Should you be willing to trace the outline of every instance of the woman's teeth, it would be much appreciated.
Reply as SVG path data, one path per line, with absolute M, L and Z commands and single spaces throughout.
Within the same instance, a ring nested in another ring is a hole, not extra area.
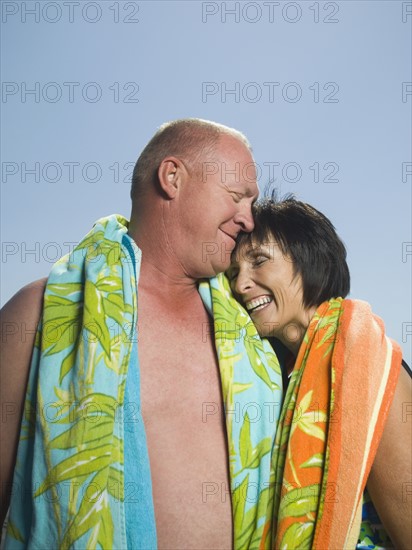
M 248 302 L 246 302 L 245 306 L 247 310 L 247 311 L 251 312 L 252 310 L 254 311 L 258 311 L 258 310 L 263 308 L 264 307 L 273 300 L 271 297 L 267 296 L 263 296 L 256 299 L 254 299 Z

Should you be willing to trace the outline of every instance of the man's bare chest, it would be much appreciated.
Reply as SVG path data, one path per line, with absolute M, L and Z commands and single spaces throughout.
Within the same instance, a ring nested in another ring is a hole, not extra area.
M 228 456 L 219 371 L 214 347 L 211 321 L 204 311 L 170 317 L 163 312 L 140 308 L 139 313 L 138 346 L 141 382 L 141 406 L 146 431 L 152 475 L 153 489 L 159 548 L 232 548 L 232 525 L 228 467 Z

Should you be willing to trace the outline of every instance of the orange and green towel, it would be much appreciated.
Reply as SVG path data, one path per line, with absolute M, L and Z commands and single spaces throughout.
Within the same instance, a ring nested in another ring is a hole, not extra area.
M 333 299 L 319 307 L 311 321 L 298 355 L 283 406 L 273 456 L 274 475 L 276 489 L 272 547 L 306 549 L 355 548 L 359 537 L 363 493 L 384 427 L 385 422 L 394 393 L 401 362 L 401 353 L 398 345 L 386 337 L 382 321 L 373 315 L 367 302 Z

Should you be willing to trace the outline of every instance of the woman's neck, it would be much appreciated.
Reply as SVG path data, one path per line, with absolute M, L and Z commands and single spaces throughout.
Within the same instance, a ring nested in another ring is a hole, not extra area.
M 282 328 L 281 334 L 276 336 L 287 348 L 294 356 L 296 358 L 298 354 L 301 344 L 312 318 L 317 308 L 316 305 L 302 311 L 301 316 Z

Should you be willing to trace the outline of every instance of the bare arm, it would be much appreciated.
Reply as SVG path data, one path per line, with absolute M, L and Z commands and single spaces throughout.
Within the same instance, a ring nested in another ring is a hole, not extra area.
M 412 380 L 402 367 L 394 398 L 383 434 L 367 485 L 371 498 L 382 521 L 397 549 L 408 550 L 412 548 Z
M 1 432 L 0 471 L 1 504 L 0 513 L 0 525 L 2 525 L 9 505 L 11 485 L 15 463 L 20 430 L 20 426 L 32 352 L 35 337 L 35 333 L 41 314 L 43 296 L 46 279 L 42 279 L 28 285 L 22 289 L 4 306 L 0 312 L 1 337 L 0 344 L 0 381 L 1 415 L 0 428 Z

